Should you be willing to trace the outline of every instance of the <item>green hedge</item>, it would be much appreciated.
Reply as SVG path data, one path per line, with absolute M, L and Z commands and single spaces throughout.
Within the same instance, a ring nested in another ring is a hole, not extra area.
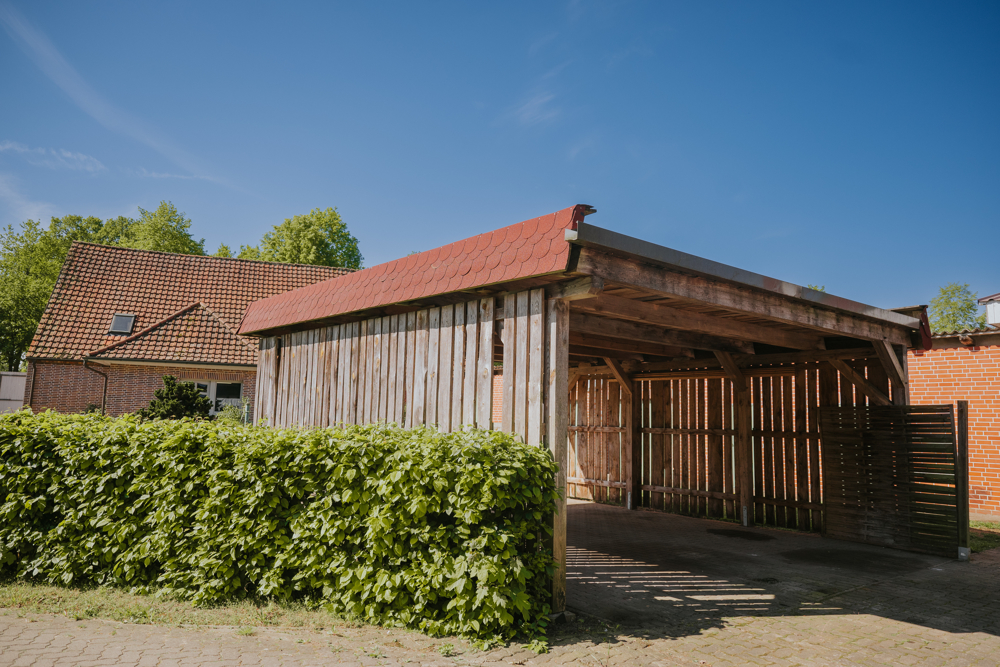
M 526 446 L 505 433 L 474 431 L 445 435 L 429 430 L 379 425 L 319 430 L 271 430 L 219 422 L 157 421 L 21 411 L 0 418 L 0 574 L 54 583 L 113 585 L 186 597 L 201 605 L 247 596 L 309 599 L 366 621 L 414 626 L 430 633 L 488 637 L 538 632 L 549 611 L 549 580 L 554 562 L 545 548 L 549 516 L 557 497 L 554 462 L 545 450 Z

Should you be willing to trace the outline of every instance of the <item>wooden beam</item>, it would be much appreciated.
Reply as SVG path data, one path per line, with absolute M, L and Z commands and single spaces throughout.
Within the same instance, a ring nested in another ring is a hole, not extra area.
M 592 335 L 599 335 L 635 341 L 714 351 L 718 350 L 741 354 L 753 354 L 752 343 L 727 339 L 710 335 L 665 329 L 651 325 L 610 319 L 580 312 L 570 312 L 570 327 L 573 332 Z
M 875 351 L 890 380 L 893 390 L 893 403 L 897 405 L 906 405 L 909 401 L 908 379 L 892 344 L 885 341 L 876 341 L 874 345 Z
M 624 360 L 631 360 L 641 362 L 643 359 L 643 355 L 632 352 L 625 352 L 617 350 L 610 350 L 600 347 L 592 347 L 576 345 L 571 344 L 569 350 L 570 356 L 580 356 L 601 358 L 608 357 Z
M 545 396 L 546 440 L 552 456 L 558 467 L 556 475 L 556 489 L 560 492 L 552 518 L 552 537 L 551 548 L 555 563 L 555 571 L 552 581 L 552 611 L 557 613 L 566 610 L 566 555 L 567 525 L 566 521 L 567 463 L 569 396 L 568 340 L 569 326 L 569 310 L 567 302 L 557 299 L 548 299 L 547 304 L 547 316 L 545 341 L 547 348 L 546 360 L 547 384 Z
M 727 377 L 731 380 L 738 386 L 743 386 L 745 382 L 744 376 L 740 369 L 733 358 L 728 352 L 716 351 L 715 354 L 717 359 L 726 373 Z
M 956 426 L 955 485 L 956 489 L 958 534 L 958 559 L 964 561 L 968 560 L 970 556 L 969 541 L 969 480 L 968 457 L 968 401 L 960 399 L 957 403 Z
M 588 248 L 583 248 L 577 267 L 578 272 L 602 278 L 606 281 L 632 286 L 679 298 L 755 315 L 762 318 L 789 323 L 823 332 L 829 335 L 839 335 L 870 340 L 887 340 L 891 343 L 910 346 L 910 330 L 904 326 L 879 322 L 845 312 L 825 309 L 780 295 L 739 285 L 677 272 L 632 260 L 616 257 Z
M 598 297 L 574 304 L 573 309 L 595 314 L 658 325 L 690 332 L 694 332 L 803 350 L 824 349 L 823 337 L 816 333 L 797 333 L 778 328 L 672 308 L 667 306 L 604 294 Z
M 751 434 L 751 408 L 750 385 L 748 380 L 744 379 L 743 383 L 734 383 L 733 388 L 736 395 L 736 416 L 737 436 L 735 447 L 737 490 L 739 497 L 739 506 L 738 511 L 740 523 L 745 526 L 750 526 L 755 522 L 753 500 L 754 491 L 753 486 L 753 458 Z
M 632 382 L 628 375 L 617 360 L 609 357 L 605 357 L 604 360 L 611 372 L 621 385 L 622 392 L 627 394 L 631 397 L 633 393 Z
M 875 404 L 882 405 L 890 405 L 891 401 L 885 394 L 869 382 L 858 372 L 841 359 L 832 359 L 829 363 L 840 372 L 842 376 L 852 383 L 860 391 L 868 396 Z
M 546 288 L 547 294 L 549 298 L 562 300 L 567 302 L 593 298 L 600 294 L 604 288 L 604 282 L 602 278 L 594 276 L 587 276 L 566 282 L 554 284 Z
M 671 357 L 694 357 L 694 351 L 690 349 L 660 344 L 638 342 L 605 336 L 592 335 L 570 332 L 570 346 L 577 346 L 598 347 L 610 350 L 617 350 L 648 355 Z

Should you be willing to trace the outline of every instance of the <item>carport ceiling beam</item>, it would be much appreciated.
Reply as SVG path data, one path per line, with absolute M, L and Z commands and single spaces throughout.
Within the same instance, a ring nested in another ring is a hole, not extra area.
M 840 372 L 842 376 L 853 384 L 858 390 L 866 395 L 875 403 L 879 405 L 890 405 L 891 401 L 884 393 L 873 385 L 861 374 L 841 359 L 830 360 L 830 364 Z
M 649 355 L 667 357 L 685 357 L 694 358 L 693 350 L 684 348 L 652 343 L 644 343 L 614 338 L 606 336 L 587 335 L 571 332 L 569 339 L 571 347 L 575 345 L 600 348 Z
M 839 335 L 875 341 L 886 340 L 893 344 L 910 345 L 909 329 L 901 325 L 884 324 L 838 311 L 823 309 L 793 300 L 785 296 L 730 283 L 682 273 L 584 248 L 576 268 L 578 272 L 601 278 L 606 281 L 635 287 L 674 297 L 702 303 L 821 331 L 829 335 Z
M 610 295 L 603 295 L 573 304 L 574 309 L 617 318 L 660 325 L 672 328 L 801 350 L 824 349 L 823 338 L 817 334 L 792 332 L 768 326 L 728 319 Z
M 605 362 L 610 370 L 621 386 L 622 392 L 627 393 L 631 399 L 632 394 L 632 382 L 624 370 L 622 366 L 617 360 L 610 357 L 605 357 Z
M 580 312 L 570 312 L 570 331 L 574 333 L 609 337 L 641 342 L 712 351 L 724 351 L 736 354 L 754 354 L 752 343 L 726 339 L 718 336 L 665 329 L 651 325 L 606 318 Z

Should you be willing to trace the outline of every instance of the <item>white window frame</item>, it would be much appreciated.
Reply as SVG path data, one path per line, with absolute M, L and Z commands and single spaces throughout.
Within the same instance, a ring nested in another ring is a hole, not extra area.
M 202 394 L 210 400 L 211 404 L 209 414 L 213 416 L 217 414 L 216 407 L 216 393 L 218 384 L 240 384 L 240 399 L 224 399 L 222 400 L 238 401 L 231 404 L 241 406 L 244 395 L 244 382 L 230 381 L 219 381 L 211 380 L 193 379 L 184 381 L 194 383 L 196 387 L 203 385 L 207 386 L 206 392 Z

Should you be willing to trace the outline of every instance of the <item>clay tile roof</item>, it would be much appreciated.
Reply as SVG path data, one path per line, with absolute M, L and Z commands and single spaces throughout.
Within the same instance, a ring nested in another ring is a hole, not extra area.
M 251 334 L 371 308 L 540 275 L 567 270 L 571 246 L 565 239 L 565 230 L 574 228 L 591 209 L 583 204 L 557 212 L 366 269 L 255 302 L 248 308 L 239 328 L 240 334 Z
M 28 358 L 80 359 L 91 354 L 94 358 L 246 365 L 256 364 L 256 342 L 235 333 L 247 305 L 257 300 L 351 272 L 346 269 L 144 251 L 77 242 L 71 247 L 28 352 Z M 108 335 L 114 313 L 135 314 L 132 336 Z

